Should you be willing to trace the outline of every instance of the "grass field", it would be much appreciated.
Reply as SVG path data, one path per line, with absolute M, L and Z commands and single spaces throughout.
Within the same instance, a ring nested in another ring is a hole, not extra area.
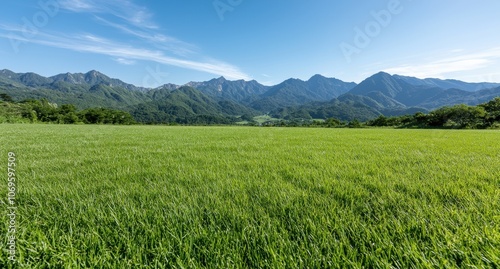
M 500 268 L 500 131 L 403 130 L 379 129 L 310 129 L 288 128 L 119 126 L 21 125 L 0 125 L 0 161 L 2 177 L 0 193 L 4 210 L 0 217 L 1 248 L 6 250 L 8 218 L 6 212 L 8 151 L 16 153 L 17 193 L 16 257 L 19 268 L 418 268 Z M 14 268 L 5 250 L 0 253 L 0 268 Z

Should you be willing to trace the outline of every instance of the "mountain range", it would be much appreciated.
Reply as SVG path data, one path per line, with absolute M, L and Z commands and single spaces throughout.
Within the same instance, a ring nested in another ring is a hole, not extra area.
M 155 123 L 176 121 L 183 122 L 201 118 L 216 122 L 222 119 L 252 118 L 257 115 L 268 114 L 274 117 L 285 119 L 323 119 L 334 117 L 343 120 L 367 120 L 382 115 L 389 116 L 425 112 L 444 106 L 459 104 L 476 105 L 500 96 L 500 83 L 470 83 L 457 80 L 425 79 L 389 74 L 381 72 L 369 77 L 360 83 L 345 82 L 338 79 L 315 75 L 306 81 L 292 78 L 273 86 L 265 86 L 256 81 L 230 81 L 222 77 L 203 82 L 190 82 L 184 85 L 166 84 L 156 88 L 143 88 L 114 79 L 94 70 L 84 73 L 68 73 L 47 77 L 32 73 L 16 73 L 5 69 L 0 71 L 0 93 L 6 93 L 16 100 L 47 98 L 51 103 L 64 104 L 70 103 L 81 109 L 92 107 L 102 107 L 125 110 L 131 113 L 138 121 Z

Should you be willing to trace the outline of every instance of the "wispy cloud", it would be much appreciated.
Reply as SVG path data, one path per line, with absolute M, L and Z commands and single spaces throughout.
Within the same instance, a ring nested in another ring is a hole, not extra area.
M 111 56 L 122 61 L 141 60 L 155 62 L 168 65 L 205 72 L 217 75 L 221 75 L 229 79 L 242 79 L 249 80 L 250 77 L 234 66 L 224 62 L 215 60 L 202 61 L 188 60 L 169 56 L 160 50 L 154 50 L 134 47 L 94 35 L 88 34 L 70 35 L 39 33 L 36 39 L 25 38 L 21 34 L 17 35 L 7 34 L 0 32 L 0 37 L 14 39 L 21 42 L 31 43 L 81 52 L 86 52 Z M 23 29 L 14 27 L 6 27 L 0 24 L 0 30 L 7 30 L 10 32 L 16 31 L 22 33 Z
M 137 5 L 131 0 L 109 0 L 105 1 L 89 0 L 59 0 L 60 9 L 70 13 L 80 13 L 88 15 L 91 23 L 98 23 L 102 26 L 118 29 L 122 35 L 112 39 L 104 38 L 95 34 L 91 30 L 87 29 L 86 33 L 74 34 L 67 34 L 46 29 L 38 29 L 35 37 L 28 37 L 21 26 L 0 24 L 0 36 L 16 42 L 30 43 L 70 50 L 105 55 L 122 65 L 132 65 L 139 61 L 147 61 L 210 73 L 219 76 L 223 76 L 229 79 L 242 79 L 249 80 L 250 77 L 235 66 L 209 57 L 200 53 L 200 49 L 196 46 L 165 34 L 153 20 L 153 15 L 147 8 Z
M 127 22 L 130 24 L 143 28 L 157 29 L 158 27 L 152 20 L 153 14 L 146 8 L 135 4 L 129 0 L 108 0 L 104 1 L 84 0 L 60 0 L 59 3 L 62 9 L 73 12 L 81 13 L 104 14 L 110 14 Z
M 159 49 L 162 49 L 173 53 L 180 56 L 185 56 L 196 53 L 198 50 L 197 46 L 182 41 L 155 31 L 140 29 L 132 29 L 132 27 L 127 27 L 126 25 L 115 23 L 98 16 L 95 16 L 95 19 L 102 24 L 119 30 L 126 34 L 139 38 L 143 41 L 145 41 Z
M 394 74 L 413 76 L 423 78 L 433 77 L 438 78 L 445 78 L 449 74 L 464 71 L 469 71 L 478 70 L 498 63 L 500 56 L 500 47 L 476 53 L 467 53 L 463 50 L 453 50 L 452 53 L 456 54 L 460 53 L 460 55 L 444 57 L 444 58 L 435 60 L 429 63 L 419 64 L 411 63 L 383 69 L 383 71 Z
M 91 2 L 84 0 L 62 0 L 58 2 L 60 4 L 62 8 L 73 11 L 89 11 L 96 10 L 96 7 Z
M 136 61 L 128 59 L 122 58 L 115 58 L 114 60 L 119 63 L 123 65 L 133 65 L 137 62 Z

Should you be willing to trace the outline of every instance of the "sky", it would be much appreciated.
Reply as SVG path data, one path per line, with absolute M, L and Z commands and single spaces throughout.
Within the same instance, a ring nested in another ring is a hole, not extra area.
M 255 80 L 266 85 L 275 85 L 289 78 L 307 79 L 316 74 L 357 83 L 379 71 L 422 78 L 457 79 L 470 82 L 500 82 L 500 1 L 496 0 L 355 0 L 165 0 L 161 1 L 143 0 L 4 0 L 0 12 L 0 69 L 7 69 L 17 72 L 34 72 L 44 76 L 51 76 L 62 73 L 84 73 L 95 70 L 138 86 L 155 87 L 168 83 L 181 85 L 191 81 L 204 81 L 222 76 L 230 80 Z

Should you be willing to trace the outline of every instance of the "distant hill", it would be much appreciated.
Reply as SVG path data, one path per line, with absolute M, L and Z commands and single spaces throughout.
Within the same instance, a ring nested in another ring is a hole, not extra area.
M 223 77 L 204 82 L 191 82 L 186 84 L 186 85 L 197 89 L 210 96 L 219 100 L 230 100 L 240 102 L 246 99 L 263 94 L 270 88 L 261 84 L 254 80 L 250 81 L 239 80 L 235 81 L 231 81 L 227 80 Z
M 495 87 L 497 88 L 485 89 L 473 92 L 467 92 L 462 90 L 454 89 L 450 89 L 439 93 L 421 103 L 420 106 L 435 109 L 444 106 L 449 106 L 453 104 L 457 104 L 476 105 L 486 102 L 500 96 L 500 87 Z
M 349 83 L 333 78 L 327 78 L 320 75 L 315 75 L 307 81 L 303 81 L 299 79 L 289 79 L 277 85 L 272 87 L 267 91 L 254 100 L 249 101 L 250 106 L 257 110 L 266 112 L 278 108 L 301 105 L 311 102 L 327 101 L 337 97 L 347 92 L 357 85 L 354 83 Z
M 48 77 L 44 77 L 34 73 L 15 73 L 9 70 L 0 70 L 0 91 L 8 94 L 18 101 L 26 99 L 38 99 L 45 98 L 54 103 L 63 104 L 69 103 L 74 104 L 81 109 L 98 106 L 118 109 L 122 109 L 127 106 L 152 100 L 151 96 L 146 93 L 146 89 L 125 83 L 117 79 L 112 79 L 96 71 L 91 71 L 84 74 L 80 73 L 73 74 L 69 73 Z
M 444 80 L 432 78 L 420 79 L 412 77 L 395 75 L 393 77 L 399 80 L 404 81 L 409 84 L 416 86 L 425 86 L 438 88 L 445 89 L 459 89 L 464 91 L 473 92 L 479 91 L 481 90 L 493 88 L 500 87 L 500 83 L 485 83 L 487 82 L 479 83 L 469 83 L 457 80 Z
M 275 117 L 289 119 L 319 119 L 336 118 L 341 120 L 348 121 L 356 119 L 362 121 L 366 121 L 377 117 L 381 115 L 390 116 L 398 116 L 408 114 L 413 114 L 417 112 L 428 112 L 428 110 L 423 108 L 409 107 L 395 103 L 389 103 L 392 99 L 385 100 L 385 97 L 380 98 L 381 100 L 377 101 L 371 97 L 351 94 L 346 94 L 327 102 L 318 102 L 310 103 L 300 106 L 295 106 L 274 110 L 271 114 Z M 377 94 L 375 91 L 373 94 Z
M 95 70 L 84 73 L 66 73 L 45 78 L 35 73 L 16 73 L 5 69 L 0 71 L 0 93 L 5 93 L 17 101 L 44 98 L 55 104 L 73 104 L 79 109 L 94 107 L 101 107 L 129 111 L 138 121 L 149 122 L 190 122 L 200 120 L 223 122 L 234 120 L 241 117 L 248 119 L 259 114 L 270 114 L 281 119 L 323 119 L 334 117 L 344 120 L 367 120 L 380 115 L 389 116 L 428 111 L 444 106 L 459 104 L 476 105 L 500 96 L 500 83 L 469 83 L 457 80 L 423 79 L 389 74 L 382 72 L 373 75 L 358 84 L 315 75 L 306 81 L 298 79 L 289 79 L 273 86 L 266 86 L 254 81 L 230 81 L 222 77 L 203 82 L 190 82 L 184 85 L 168 84 L 153 89 L 138 87 L 107 76 Z
M 330 101 L 324 102 L 306 103 L 298 105 L 281 100 L 281 105 L 285 105 L 285 108 L 276 108 L 271 112 L 275 117 L 308 119 L 310 118 L 321 119 L 332 117 L 344 120 L 367 120 L 380 115 L 395 116 L 425 112 L 445 106 L 450 106 L 458 104 L 477 105 L 488 101 L 500 95 L 500 87 L 488 88 L 499 83 L 470 83 L 454 80 L 427 79 L 423 80 L 410 77 L 406 77 L 379 72 L 361 82 L 346 93 Z M 450 86 L 459 88 L 445 88 Z M 273 103 L 267 103 L 271 107 Z
M 232 118 L 248 114 L 252 116 L 257 115 L 255 111 L 230 100 L 218 101 L 196 89 L 188 86 L 181 87 L 169 92 L 161 99 L 136 105 L 128 109 L 137 121 L 149 123 L 174 122 L 181 123 L 197 123 L 200 119 L 212 121 L 214 123 L 229 123 Z
M 364 104 L 362 102 L 334 99 L 327 102 L 316 102 L 310 103 L 300 106 L 280 108 L 270 113 L 273 117 L 286 119 L 287 120 L 300 119 L 321 119 L 334 118 L 342 120 L 351 120 L 355 119 L 364 121 L 378 117 L 381 113 L 376 109 Z
M 97 71 L 93 70 L 86 73 L 69 73 L 61 74 L 50 77 L 44 77 L 34 73 L 16 73 L 5 69 L 0 71 L 0 81 L 7 82 L 16 82 L 29 87 L 46 87 L 50 88 L 55 87 L 52 85 L 59 85 L 63 82 L 72 85 L 85 85 L 92 86 L 102 84 L 112 87 L 120 87 L 128 90 L 141 91 L 147 90 L 145 88 L 139 87 L 129 84 L 117 79 L 113 79 Z
M 498 83 L 468 83 L 454 80 L 420 79 L 395 75 L 393 76 L 384 72 L 380 72 L 368 78 L 348 92 L 349 94 L 365 96 L 375 98 L 383 98 L 385 101 L 393 104 L 398 103 L 406 107 L 421 107 L 427 109 L 431 109 L 463 103 L 472 105 L 476 105 L 500 95 Z M 455 86 L 455 88 L 446 88 L 449 86 Z M 494 86 L 491 88 L 487 87 Z

